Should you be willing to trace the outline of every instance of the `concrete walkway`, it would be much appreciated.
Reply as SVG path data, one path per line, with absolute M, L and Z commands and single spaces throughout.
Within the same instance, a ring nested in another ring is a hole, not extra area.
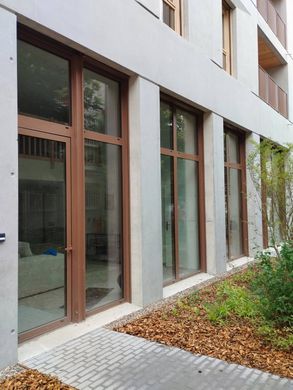
M 104 390 L 151 390 L 222 390 L 252 390 L 293 390 L 293 381 L 259 371 L 205 356 L 195 355 L 179 349 L 168 347 L 136 337 L 111 331 L 106 329 L 100 328 L 24 362 L 28 367 L 37 369 L 45 373 L 57 375 L 63 381 L 81 390 L 85 389 Z

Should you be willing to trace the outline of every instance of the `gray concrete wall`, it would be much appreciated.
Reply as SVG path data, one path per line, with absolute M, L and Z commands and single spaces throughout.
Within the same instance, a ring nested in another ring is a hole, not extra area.
M 263 249 L 262 220 L 262 211 L 261 195 L 259 191 L 255 186 L 253 182 L 251 173 L 247 164 L 247 170 L 246 174 L 247 180 L 247 200 L 248 238 L 248 242 L 249 256 L 253 257 L 258 251 Z M 246 137 L 246 160 L 253 153 L 258 146 L 261 138 L 257 135 L 252 133 Z
M 205 185 L 206 219 L 206 239 L 207 245 L 206 249 L 207 259 L 207 272 L 211 274 L 220 274 L 226 272 L 226 250 L 225 217 L 225 210 L 224 206 L 225 202 L 224 162 L 224 137 L 223 119 L 214 113 L 209 113 L 204 115 L 204 153 Z
M 15 0 L 0 0 L 0 4 L 10 8 L 19 15 L 19 20 L 60 40 L 77 49 L 90 54 L 96 58 L 134 74 L 138 74 L 156 84 L 165 90 L 195 105 L 216 113 L 232 123 L 266 137 L 274 136 L 277 142 L 287 142 L 293 138 L 293 134 L 287 133 L 288 121 L 270 108 L 254 93 L 257 89 L 256 78 L 257 70 L 252 70 L 244 55 L 239 54 L 238 67 L 239 80 L 229 75 L 211 60 L 210 56 L 204 54 L 200 45 L 182 38 L 160 20 L 148 12 L 134 0 L 125 0 L 121 3 L 114 0 L 102 0 L 95 2 L 89 0 L 77 1 L 73 8 L 71 0 L 43 2 L 29 0 L 22 2 Z M 240 31 L 237 39 L 241 44 L 241 53 L 251 52 L 251 58 L 257 58 L 255 42 L 251 45 L 251 39 L 244 38 L 253 37 L 258 23 L 286 62 L 287 58 L 286 51 L 258 13 L 254 4 L 249 0 L 234 0 L 235 4 L 243 14 L 238 18 Z M 208 46 L 208 52 L 219 53 L 221 46 L 217 25 L 213 34 L 208 38 L 213 41 Z M 211 26 L 211 8 L 204 2 L 197 3 L 207 21 L 207 25 Z M 197 26 L 196 13 L 190 11 L 189 25 Z M 246 23 L 248 16 L 244 15 L 250 15 L 251 22 Z
M 130 153 L 130 192 L 131 214 L 131 269 L 132 303 L 143 306 L 161 298 L 163 281 L 162 268 L 162 243 L 161 220 L 161 183 L 160 160 L 160 111 L 159 87 L 135 75 L 130 81 L 129 100 L 129 110 L 130 116 L 129 131 Z
M 161 0 L 136 0 L 136 1 L 157 17 L 160 18 L 161 16 Z
M 17 253 L 18 247 L 18 174 L 17 145 L 17 80 L 16 35 L 16 19 L 15 15 L 0 8 L 0 87 L 0 178 L 1 182 L 0 197 L 0 233 L 6 233 L 6 241 L 0 244 L 0 348 L 0 369 L 9 364 L 15 363 L 17 359 L 17 308 L 18 286 L 17 276 L 18 274 L 18 257 Z

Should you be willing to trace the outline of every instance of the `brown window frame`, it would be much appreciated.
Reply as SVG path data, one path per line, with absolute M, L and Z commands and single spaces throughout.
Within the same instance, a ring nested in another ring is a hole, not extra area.
M 168 26 L 182 36 L 183 32 L 183 28 L 182 7 L 182 1 L 184 0 L 162 0 L 163 7 L 164 5 L 164 4 L 171 10 L 174 12 L 174 28 L 168 23 L 163 22 L 168 25 Z
M 225 0 L 223 0 L 222 3 L 222 35 L 223 33 L 222 39 L 223 45 L 222 49 L 223 57 L 223 69 L 232 76 L 232 40 L 231 11 L 232 11 L 231 7 L 227 4 Z
M 199 110 L 189 106 L 172 98 L 165 94 L 161 94 L 160 102 L 170 105 L 172 110 L 173 126 L 172 130 L 173 148 L 171 149 L 161 147 L 160 149 L 161 155 L 172 157 L 173 176 L 172 181 L 174 208 L 174 213 L 172 222 L 173 226 L 174 257 L 175 263 L 175 278 L 167 281 L 163 283 L 163 287 L 169 285 L 197 274 L 201 272 L 206 272 L 206 241 L 205 218 L 205 193 L 204 170 L 204 152 L 203 113 Z M 179 261 L 179 241 L 178 218 L 178 202 L 177 169 L 177 161 L 179 158 L 198 162 L 198 204 L 199 226 L 199 251 L 200 269 L 196 272 L 191 273 L 182 277 L 179 276 L 179 270 L 180 266 Z M 176 109 L 181 109 L 188 112 L 196 117 L 197 129 L 197 154 L 192 154 L 181 152 L 177 150 L 176 112 Z
M 239 191 L 241 198 L 241 206 L 240 215 L 242 235 L 241 234 L 242 242 L 242 252 L 239 256 L 235 257 L 231 257 L 230 254 L 229 235 L 225 238 L 228 240 L 226 244 L 228 249 L 228 256 L 227 260 L 232 261 L 245 256 L 249 256 L 248 241 L 248 226 L 247 203 L 247 196 L 246 173 L 246 152 L 245 141 L 246 137 L 244 132 L 228 124 L 224 124 L 224 133 L 232 133 L 233 135 L 237 135 L 239 142 L 239 156 L 240 160 L 239 163 L 224 161 L 224 169 L 228 168 L 236 169 L 241 172 L 241 179 Z M 225 187 L 229 185 L 229 182 L 225 182 Z M 228 215 L 228 221 L 229 219 L 229 206 L 227 211 Z M 226 233 L 228 228 L 226 225 Z M 227 202 L 229 201 L 227 198 Z
M 69 305 L 67 309 L 67 317 L 33 329 L 19 335 L 19 343 L 70 323 L 82 321 L 88 316 L 105 310 L 116 305 L 130 300 L 131 295 L 130 284 L 130 216 L 129 191 L 129 157 L 128 134 L 128 76 L 72 49 L 42 34 L 22 25 L 18 25 L 18 39 L 65 59 L 69 61 L 70 67 L 70 92 L 71 96 L 70 107 L 70 123 L 66 125 L 22 114 L 18 115 L 19 134 L 54 140 L 60 140 L 70 146 L 70 157 L 67 158 L 70 169 L 67 168 L 70 182 L 70 195 L 66 197 L 70 202 L 71 213 L 67 217 L 67 223 L 70 228 L 71 243 L 67 241 L 69 261 L 68 281 Z M 123 291 L 123 298 L 111 303 L 90 311 L 86 311 L 85 294 L 85 191 L 84 168 L 84 142 L 85 138 L 121 146 L 122 162 L 122 203 L 121 207 L 122 215 Z M 102 75 L 118 82 L 120 86 L 121 130 L 120 137 L 97 133 L 85 130 L 83 124 L 83 71 L 84 67 L 91 69 Z

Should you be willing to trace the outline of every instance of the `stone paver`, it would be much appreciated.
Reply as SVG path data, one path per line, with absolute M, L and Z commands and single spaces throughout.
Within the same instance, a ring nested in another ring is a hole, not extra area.
M 89 389 L 100 390 L 219 390 L 293 390 L 293 382 L 255 369 L 251 369 L 235 364 L 229 364 L 223 361 L 209 357 L 197 355 L 175 348 L 165 346 L 136 337 L 101 328 L 66 343 L 50 351 L 24 362 L 29 368 L 35 368 L 45 373 L 55 374 L 63 381 L 81 390 Z

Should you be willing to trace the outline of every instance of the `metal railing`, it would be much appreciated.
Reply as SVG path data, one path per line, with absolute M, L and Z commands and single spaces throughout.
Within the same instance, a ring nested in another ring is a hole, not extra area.
M 287 94 L 282 88 L 278 86 L 268 73 L 259 65 L 259 96 L 267 103 L 273 108 L 286 118 L 288 118 L 288 111 Z
M 260 13 L 268 24 L 274 33 L 285 48 L 286 48 L 286 25 L 271 1 L 269 0 L 257 0 L 257 7 Z

